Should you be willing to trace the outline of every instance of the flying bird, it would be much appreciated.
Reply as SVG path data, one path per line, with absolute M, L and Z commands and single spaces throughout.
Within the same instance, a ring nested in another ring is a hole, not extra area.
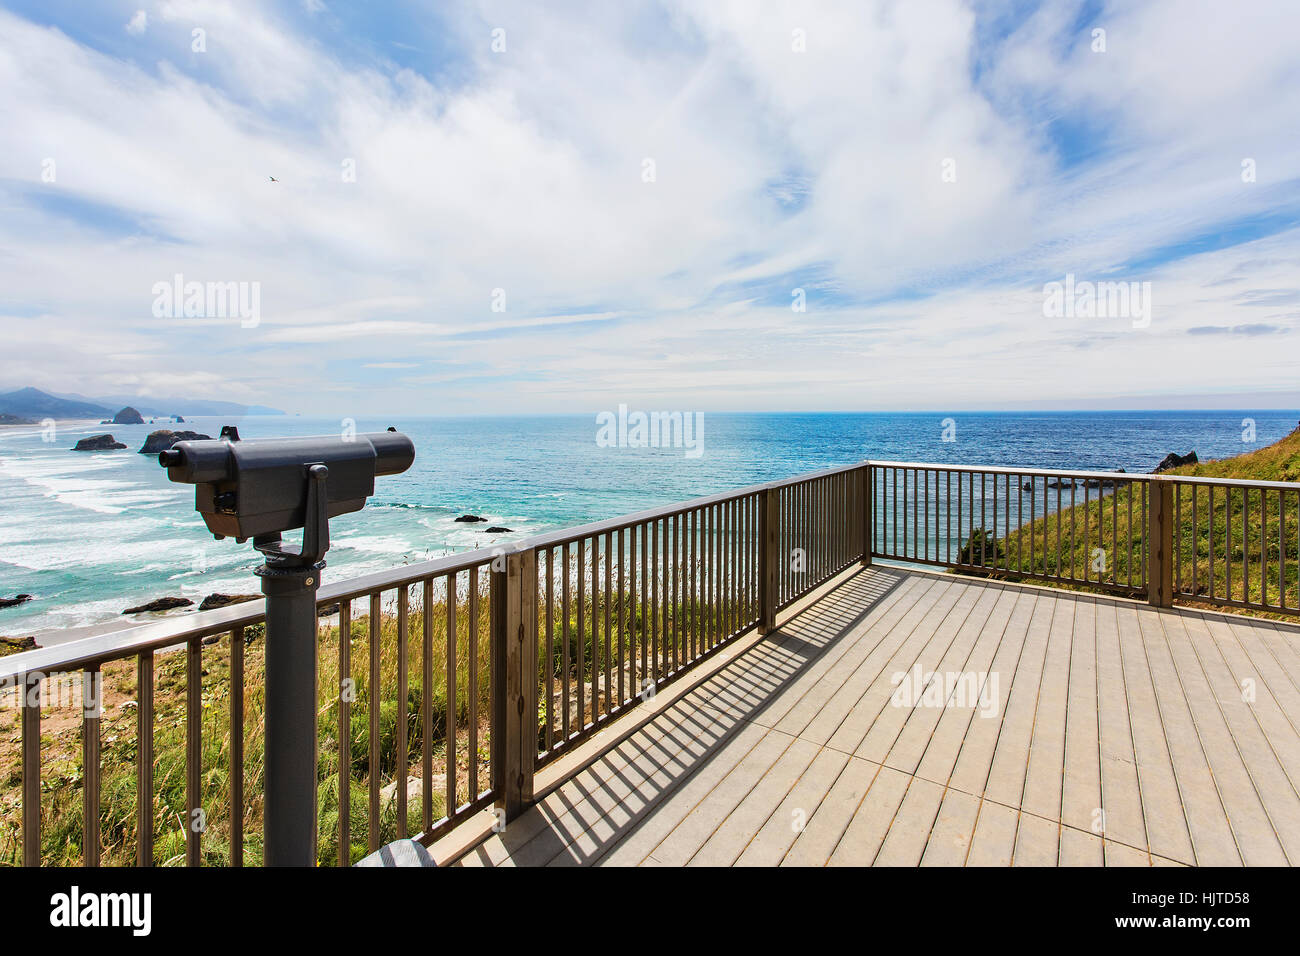
M 277 180 L 274 176 L 270 176 L 270 181 L 274 182 L 278 182 L 280 180 Z

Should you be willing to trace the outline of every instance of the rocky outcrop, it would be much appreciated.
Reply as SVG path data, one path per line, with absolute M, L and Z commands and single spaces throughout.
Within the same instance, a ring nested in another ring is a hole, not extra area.
M 139 411 L 132 407 L 128 406 L 117 412 L 112 420 L 111 424 L 129 425 L 144 424 L 144 420 Z
M 454 519 L 455 522 L 460 523 L 473 523 L 486 522 L 488 519 L 472 514 L 464 514 Z
M 212 593 L 205 597 L 199 605 L 198 610 L 204 611 L 222 607 L 232 604 L 242 603 L 260 599 L 262 594 L 234 594 Z
M 1198 458 L 1195 451 L 1191 451 L 1187 455 L 1181 456 L 1172 452 L 1167 455 L 1153 471 L 1153 474 L 1162 472 L 1170 469 L 1198 463 Z
M 72 450 L 77 451 L 93 451 L 126 449 L 126 445 L 117 441 L 112 434 L 103 434 L 82 439 L 78 441 Z
M 156 599 L 145 604 L 125 609 L 122 614 L 126 615 L 150 612 L 156 612 L 191 606 L 193 602 L 189 599 L 178 597 L 164 597 Z
M 33 636 L 15 637 L 0 636 L 0 647 L 5 647 L 20 650 L 27 650 L 36 649 L 38 646 Z
M 191 431 L 174 431 L 166 429 L 161 429 L 152 432 L 148 435 L 143 445 L 139 450 L 139 454 L 155 454 L 172 447 L 177 441 L 194 440 L 210 440 L 210 436 Z
M 0 608 L 6 608 L 22 604 L 32 600 L 32 595 L 24 593 L 18 594 L 11 598 L 0 597 Z
M 494 526 L 486 529 L 486 533 L 513 533 L 512 529 L 506 527 Z

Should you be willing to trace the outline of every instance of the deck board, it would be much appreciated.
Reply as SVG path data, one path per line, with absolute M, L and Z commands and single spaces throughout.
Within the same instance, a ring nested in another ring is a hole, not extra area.
M 853 574 L 598 754 L 509 825 L 460 858 L 461 865 L 645 865 L 649 866 L 1000 865 L 1126 866 L 1294 863 L 1300 854 L 1300 630 L 1284 624 L 1186 609 L 1158 610 L 1134 601 L 875 566 Z M 920 674 L 921 696 L 896 694 L 901 675 Z

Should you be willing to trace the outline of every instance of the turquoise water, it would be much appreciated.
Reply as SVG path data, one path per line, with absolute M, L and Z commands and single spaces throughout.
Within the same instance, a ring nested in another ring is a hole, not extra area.
M 414 440 L 418 458 L 408 474 L 378 480 L 375 498 L 363 512 L 333 519 L 327 582 L 714 492 L 868 458 L 1033 467 L 1150 471 L 1167 452 L 1195 450 L 1202 458 L 1225 457 L 1275 441 L 1296 427 L 1296 411 L 973 413 L 953 415 L 956 441 L 945 442 L 942 414 L 705 414 L 700 456 L 685 448 L 601 447 L 595 416 L 357 419 L 359 432 L 395 426 Z M 0 611 L 0 634 L 18 634 L 119 620 L 121 609 L 169 593 L 198 601 L 209 592 L 257 592 L 252 570 L 259 563 L 250 545 L 214 541 L 193 509 L 193 488 L 170 484 L 154 457 L 135 453 L 154 425 L 61 427 L 51 442 L 37 428 L 0 429 L 0 595 L 31 593 L 33 602 Z M 242 438 L 340 433 L 344 424 L 335 418 L 249 417 L 237 422 L 199 417 L 179 426 L 215 436 L 223 423 L 238 424 Z M 129 446 L 126 451 L 79 453 L 69 451 L 78 438 L 107 431 Z M 469 511 L 514 531 L 498 536 L 452 520 Z M 1243 418 L 1254 419 L 1256 442 L 1243 443 Z

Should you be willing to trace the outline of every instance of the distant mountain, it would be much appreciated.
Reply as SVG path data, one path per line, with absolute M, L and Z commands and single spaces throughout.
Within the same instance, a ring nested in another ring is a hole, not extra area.
M 118 408 L 132 405 L 147 417 L 179 415 L 186 416 L 285 415 L 282 410 L 256 405 L 250 406 L 228 401 L 211 401 L 175 398 L 147 398 L 139 396 L 120 395 L 103 397 L 101 401 Z
M 264 406 L 249 406 L 232 402 L 169 398 L 143 398 L 125 395 L 90 398 L 74 393 L 48 393 L 29 387 L 0 395 L 0 413 L 36 420 L 45 418 L 66 419 L 108 419 L 125 406 L 133 407 L 146 417 L 199 416 L 284 415 L 284 411 Z
M 64 419 L 100 419 L 112 416 L 116 410 L 96 403 L 61 398 L 30 387 L 0 395 L 0 413 L 38 421 L 45 418 Z

